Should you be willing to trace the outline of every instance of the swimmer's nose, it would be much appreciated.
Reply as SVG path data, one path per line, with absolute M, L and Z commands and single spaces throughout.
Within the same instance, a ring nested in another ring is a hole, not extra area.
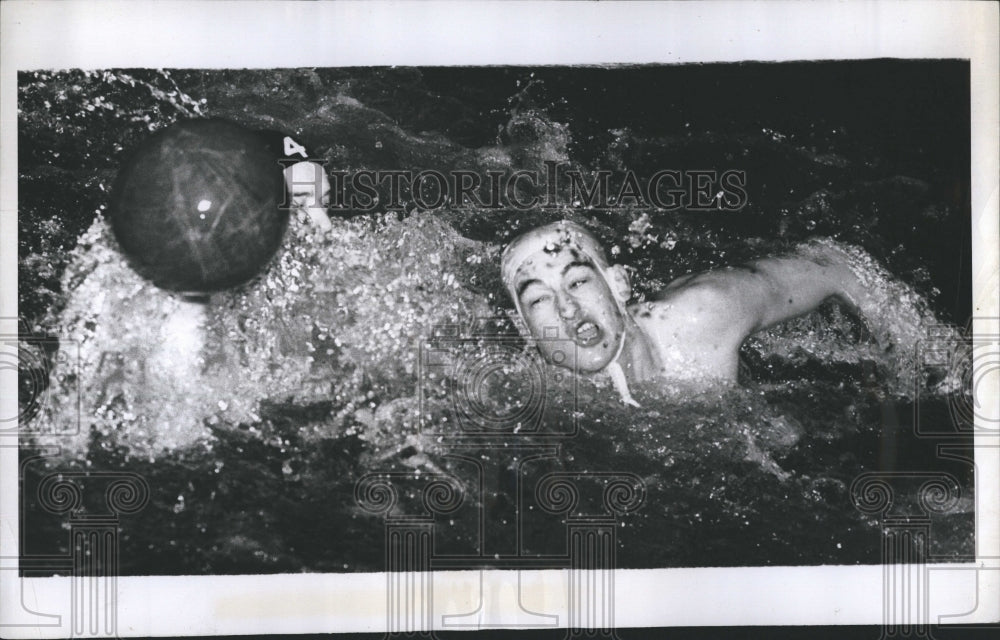
M 579 311 L 579 305 L 570 296 L 564 295 L 558 295 L 558 308 L 560 316 L 567 319 L 573 318 Z

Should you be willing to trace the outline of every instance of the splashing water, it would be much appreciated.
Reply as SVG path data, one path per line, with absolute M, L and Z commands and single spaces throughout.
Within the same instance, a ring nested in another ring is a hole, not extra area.
M 414 393 L 413 378 L 420 336 L 428 335 L 434 326 L 488 313 L 485 299 L 459 286 L 468 277 L 467 258 L 485 251 L 478 243 L 463 239 L 431 216 L 413 216 L 401 222 L 390 217 L 375 221 L 340 221 L 325 235 L 305 231 L 288 243 L 266 274 L 246 287 L 214 296 L 209 304 L 191 303 L 154 287 L 134 274 L 118 251 L 103 219 L 98 219 L 80 242 L 76 259 L 67 273 L 66 289 L 73 292 L 58 321 L 59 331 L 80 345 L 81 396 L 85 403 L 80 448 L 88 441 L 92 427 L 105 445 L 123 444 L 140 455 L 192 444 L 209 436 L 214 425 L 259 422 L 262 398 L 299 404 L 328 403 L 338 411 L 323 429 L 326 435 L 340 431 L 342 418 L 358 409 Z M 75 410 L 68 388 L 54 389 L 53 398 L 67 400 L 52 407 L 52 422 L 68 419 Z
M 63 464 L 119 465 L 148 474 L 171 507 L 135 539 L 165 549 L 163 536 L 191 518 L 216 536 L 178 560 L 143 567 L 144 547 L 132 555 L 136 572 L 378 569 L 381 556 L 358 545 L 380 532 L 380 522 L 360 514 L 351 494 L 354 480 L 373 469 L 445 470 L 469 481 L 471 472 L 448 457 L 447 437 L 427 435 L 420 427 L 430 414 L 458 433 L 453 397 L 421 398 L 420 347 L 437 326 L 504 314 L 509 307 L 497 273 L 499 250 L 514 234 L 565 216 L 591 227 L 614 261 L 630 266 L 637 298 L 650 297 L 676 276 L 791 250 L 848 263 L 867 291 L 854 310 L 833 304 L 753 336 L 742 348 L 741 385 L 698 388 L 663 380 L 632 389 L 642 408 L 623 408 L 605 378 L 571 380 L 544 365 L 546 425 L 578 424 L 556 465 L 575 470 L 630 470 L 645 479 L 648 505 L 630 521 L 619 566 L 863 561 L 872 528 L 852 512 L 846 491 L 852 477 L 879 464 L 885 434 L 907 432 L 914 405 L 946 416 L 962 371 L 932 372 L 915 360 L 930 327 L 941 328 L 930 282 L 917 277 L 930 258 L 899 256 L 881 241 L 893 207 L 869 208 L 871 194 L 902 200 L 896 220 L 908 220 L 922 182 L 874 180 L 879 161 L 835 126 L 827 134 L 794 132 L 783 126 L 716 131 L 684 125 L 664 133 L 658 114 L 646 129 L 601 120 L 558 94 L 554 80 L 533 80 L 487 109 L 473 90 L 469 105 L 400 71 L 373 72 L 362 81 L 345 73 L 302 71 L 229 73 L 229 81 L 206 83 L 195 73 L 173 72 L 185 108 L 255 126 L 302 132 L 338 168 L 535 169 L 554 159 L 577 169 L 703 166 L 714 152 L 780 177 L 800 192 L 798 204 L 757 190 L 749 210 L 734 215 L 665 213 L 624 206 L 610 212 L 570 205 L 516 212 L 456 204 L 431 212 L 405 201 L 404 211 L 337 218 L 326 234 L 294 225 L 265 274 L 238 289 L 213 295 L 208 304 L 192 303 L 149 285 L 128 267 L 100 215 L 62 259 L 68 264 L 42 327 L 80 346 L 76 371 L 53 370 L 42 423 L 64 424 L 77 418 L 75 386 L 79 386 L 81 434 L 63 440 Z M 484 381 L 479 401 L 502 416 L 520 406 L 526 386 L 513 378 Z M 262 520 L 305 522 L 293 532 L 259 534 L 255 523 L 213 517 L 211 511 L 258 513 Z M 483 354 L 484 345 L 448 350 L 446 383 L 456 382 L 456 362 Z M 947 553 L 967 552 L 972 538 L 963 522 L 953 526 Z M 542 550 L 554 531 L 550 522 L 527 530 L 526 541 Z M 940 202 L 916 210 L 928 220 L 942 218 Z M 257 492 L 245 506 L 235 496 L 250 481 Z M 502 339 L 519 349 L 526 343 L 513 331 Z M 954 328 L 944 327 L 945 342 L 961 342 Z M 753 549 L 730 544 L 735 539 L 754 540 Z M 836 235 L 834 240 L 803 241 L 816 234 Z M 825 185 L 835 180 L 848 185 L 839 193 Z M 459 545 L 474 535 L 457 529 Z M 855 550 L 839 556 L 841 543 Z

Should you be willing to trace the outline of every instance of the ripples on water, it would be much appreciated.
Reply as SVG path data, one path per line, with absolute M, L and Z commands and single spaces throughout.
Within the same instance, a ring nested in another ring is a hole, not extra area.
M 578 169 L 747 168 L 752 196 L 747 210 L 733 214 L 656 212 L 623 207 L 607 212 L 569 208 L 516 212 L 453 206 L 441 210 L 370 213 L 339 218 L 326 236 L 295 226 L 268 272 L 244 288 L 214 295 L 208 306 L 185 302 L 145 283 L 126 266 L 99 215 L 70 250 L 31 247 L 29 258 L 49 253 L 67 266 L 37 313 L 39 328 L 79 343 L 80 379 L 55 371 L 46 419 L 55 424 L 76 412 L 70 388 L 80 386 L 85 430 L 49 467 L 130 468 L 149 477 L 155 498 L 127 530 L 122 557 L 130 572 L 212 572 L 380 569 L 382 524 L 353 502 L 353 482 L 368 470 L 449 471 L 471 484 L 476 473 L 450 455 L 447 439 L 422 432 L 418 389 L 420 346 L 438 325 L 504 313 L 509 306 L 497 275 L 498 250 L 512 235 L 546 221 L 569 216 L 590 226 L 619 261 L 632 266 L 638 296 L 648 296 L 678 275 L 786 250 L 818 234 L 871 251 L 845 249 L 872 294 L 861 319 L 834 305 L 752 337 L 742 350 L 741 387 L 694 391 L 664 383 L 634 390 L 642 408 L 624 409 L 604 381 L 556 382 L 549 370 L 545 424 L 578 423 L 579 434 L 562 442 L 563 455 L 536 470 L 630 471 L 645 479 L 648 495 L 643 509 L 624 520 L 618 566 L 680 566 L 878 561 L 877 529 L 851 508 L 847 487 L 863 470 L 940 466 L 929 444 L 911 438 L 914 408 L 946 420 L 961 372 L 913 364 L 927 325 L 965 319 L 941 299 L 960 294 L 969 272 L 938 269 L 942 257 L 916 237 L 929 232 L 950 243 L 967 206 L 947 193 L 954 168 L 892 155 L 899 142 L 847 131 L 852 118 L 831 108 L 805 123 L 778 105 L 735 110 L 675 97 L 658 112 L 634 94 L 642 72 L 527 70 L 453 71 L 463 88 L 447 88 L 445 70 L 373 72 L 176 72 L 177 94 L 154 95 L 158 110 L 132 95 L 121 98 L 138 116 L 129 123 L 64 116 L 79 134 L 138 139 L 135 122 L 161 125 L 185 115 L 220 115 L 253 127 L 295 131 L 339 168 L 534 169 L 553 159 Z M 122 94 L 121 78 L 65 75 L 30 82 L 22 76 L 22 104 L 65 85 L 75 101 Z M 939 552 L 951 557 L 973 551 L 968 492 L 957 512 L 935 523 Z M 532 515 L 523 544 L 529 552 L 559 553 L 560 520 Z M 488 384 L 483 393 L 497 410 L 519 403 L 525 386 L 515 379 Z M 475 535 L 462 511 L 441 531 L 441 545 L 474 549 Z M 489 509 L 513 499 L 503 480 L 510 463 L 483 449 L 501 484 L 484 495 Z M 662 87 L 673 73 L 696 80 L 729 72 L 685 69 L 647 72 L 646 87 Z M 22 181 L 43 181 L 53 159 L 21 158 Z M 22 128 L 42 143 L 61 116 L 37 122 L 22 115 Z M 105 150 L 93 173 L 103 186 L 118 151 Z M 39 540 L 61 540 L 51 521 L 35 520 Z M 449 397 L 423 407 L 436 415 L 450 415 Z M 623 78 L 619 110 L 607 95 L 616 78 Z M 946 467 L 971 488 L 968 466 Z M 952 267 L 961 262 L 961 248 L 948 247 Z M 74 228 L 56 214 L 56 228 Z M 162 75 L 143 80 L 160 87 Z M 515 331 L 503 340 L 520 344 Z

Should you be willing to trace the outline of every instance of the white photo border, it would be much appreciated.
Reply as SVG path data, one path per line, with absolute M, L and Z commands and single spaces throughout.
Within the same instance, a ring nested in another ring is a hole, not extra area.
M 895 58 L 969 59 L 971 65 L 973 313 L 976 318 L 1000 317 L 997 288 L 998 258 L 998 76 L 998 12 L 996 4 L 975 2 L 641 2 L 603 3 L 523 2 L 331 3 L 291 2 L 5 2 L 0 9 L 0 119 L 0 318 L 17 317 L 17 74 L 18 70 L 80 68 L 271 68 L 400 65 L 569 65 Z M 386 575 L 375 573 L 118 578 L 118 635 L 135 636 L 384 631 Z M 745 625 L 882 624 L 882 566 L 856 566 L 633 570 L 617 570 L 616 625 L 620 627 Z M 976 433 L 976 562 L 929 566 L 930 622 L 974 624 L 1000 620 L 1000 441 L 988 434 Z M 18 578 L 18 447 L 0 448 L 0 626 L 11 622 L 17 609 L 65 613 L 70 603 L 69 578 Z M 436 613 L 458 613 L 476 607 L 470 599 L 481 576 L 485 592 L 499 593 L 517 577 L 510 571 L 454 572 L 434 574 Z M 525 608 L 566 615 L 566 571 L 528 571 L 520 575 Z M 2 627 L 6 637 L 59 637 L 68 635 L 67 614 L 59 627 Z M 1000 335 L 996 320 L 975 322 L 975 335 Z M 17 396 L 7 390 L 0 396 L 6 416 Z

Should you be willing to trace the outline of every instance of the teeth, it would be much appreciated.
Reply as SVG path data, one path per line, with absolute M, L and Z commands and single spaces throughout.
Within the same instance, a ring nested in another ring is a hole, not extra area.
M 592 339 L 597 335 L 598 330 L 596 324 L 589 322 L 584 322 L 579 325 L 576 331 L 577 337 L 585 341 Z

